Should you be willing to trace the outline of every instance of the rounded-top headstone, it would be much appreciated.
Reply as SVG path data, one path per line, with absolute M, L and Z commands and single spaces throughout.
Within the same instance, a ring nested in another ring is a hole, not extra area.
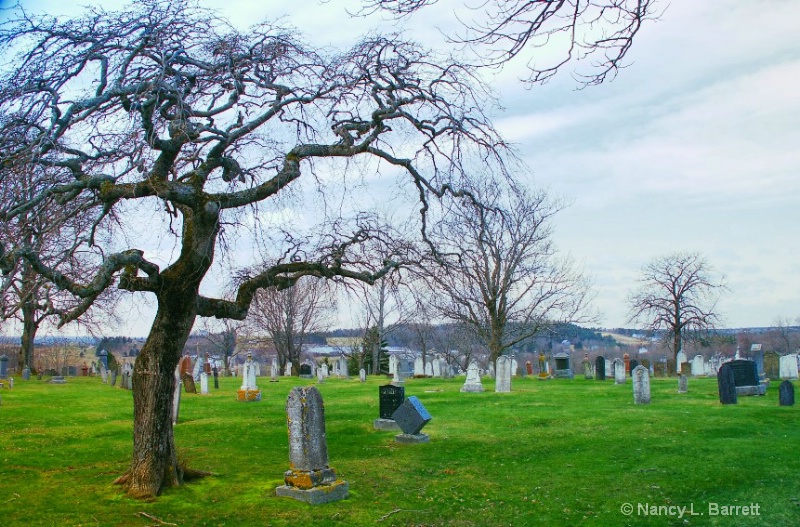
M 779 385 L 779 406 L 793 406 L 795 401 L 794 391 L 794 387 L 791 381 L 785 380 Z

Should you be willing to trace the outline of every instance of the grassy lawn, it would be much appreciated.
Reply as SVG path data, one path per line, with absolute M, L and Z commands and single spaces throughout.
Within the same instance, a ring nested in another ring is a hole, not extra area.
M 110 482 L 126 468 L 132 448 L 132 393 L 102 384 L 100 378 L 70 378 L 66 385 L 16 381 L 14 390 L 0 390 L 0 526 L 145 526 L 149 525 L 208 526 L 443 526 L 468 527 L 548 525 L 743 525 L 800 525 L 800 407 L 778 407 L 776 382 L 765 397 L 741 397 L 737 406 L 719 405 L 715 379 L 690 379 L 688 394 L 677 394 L 677 379 L 653 379 L 650 406 L 633 406 L 631 384 L 617 386 L 611 381 L 513 379 L 512 393 L 494 394 L 492 381 L 484 379 L 487 393 L 459 393 L 463 380 L 413 379 L 406 382 L 406 396 L 417 395 L 434 418 L 425 428 L 430 444 L 396 445 L 392 432 L 373 431 L 372 422 L 378 415 L 378 386 L 387 380 L 328 380 L 319 387 L 325 401 L 330 464 L 351 487 L 348 500 L 314 507 L 274 494 L 289 466 L 285 411 L 286 396 L 292 387 L 313 381 L 260 379 L 264 400 L 259 403 L 236 402 L 237 379 L 221 379 L 221 388 L 206 396 L 184 394 L 175 439 L 189 466 L 215 474 L 168 491 L 152 503 L 128 499 Z M 757 504 L 759 516 L 710 516 L 716 503 L 719 507 Z M 678 508 L 647 516 L 641 507 L 693 507 L 680 519 Z M 620 508 L 632 503 L 633 514 L 625 517 Z

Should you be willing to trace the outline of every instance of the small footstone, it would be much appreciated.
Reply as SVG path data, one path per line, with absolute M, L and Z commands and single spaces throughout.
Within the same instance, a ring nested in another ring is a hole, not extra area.
M 416 434 L 397 434 L 395 437 L 395 442 L 403 444 L 414 444 L 425 443 L 429 442 L 429 435 L 422 433 Z
M 383 419 L 379 418 L 374 420 L 374 430 L 389 431 L 400 430 L 400 427 L 396 421 L 392 419 Z

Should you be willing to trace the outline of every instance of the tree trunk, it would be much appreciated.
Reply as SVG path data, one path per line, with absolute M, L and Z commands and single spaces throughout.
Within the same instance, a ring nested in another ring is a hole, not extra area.
M 34 306 L 27 302 L 22 306 L 23 322 L 23 330 L 21 338 L 21 345 L 18 354 L 17 369 L 20 374 L 25 366 L 31 367 L 33 362 L 34 343 L 36 334 L 38 330 L 38 323 L 36 319 L 36 310 Z
M 183 484 L 184 468 L 179 465 L 174 442 L 172 419 L 173 392 L 175 379 L 174 372 L 193 325 L 196 315 L 197 291 L 177 291 L 173 289 L 160 294 L 158 311 L 147 339 L 135 362 L 133 373 L 134 423 L 134 443 L 132 464 L 126 473 L 116 481 L 123 485 L 130 496 L 140 498 L 149 498 L 159 495 L 165 487 Z

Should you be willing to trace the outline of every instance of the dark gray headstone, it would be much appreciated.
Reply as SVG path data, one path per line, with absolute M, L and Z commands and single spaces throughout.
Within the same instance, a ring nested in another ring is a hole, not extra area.
M 5 355 L 1 355 L 3 356 L 0 356 L 0 378 L 5 379 L 7 376 L 8 362 L 9 358 Z
M 390 385 L 384 385 L 379 387 L 379 417 L 382 419 L 392 419 L 392 416 L 397 409 L 402 405 L 405 400 L 405 388 L 401 386 Z
M 415 396 L 411 396 L 393 413 L 392 417 L 400 427 L 404 434 L 415 435 L 419 433 L 422 429 L 431 419 L 430 415 L 419 400 Z
M 794 406 L 794 388 L 792 382 L 788 380 L 784 380 L 779 387 L 779 406 Z
M 22 372 L 22 376 L 23 380 L 28 380 L 30 379 L 31 373 L 30 368 L 26 367 L 25 367 Z
M 312 375 L 311 366 L 308 364 L 301 364 L 299 371 L 300 375 L 305 375 L 309 376 Z
M 720 401 L 723 404 L 737 404 L 737 395 L 736 390 L 734 370 L 730 362 L 722 365 L 717 375 Z
M 212 369 L 214 381 L 214 388 L 217 389 L 219 388 L 219 381 L 218 377 L 219 373 L 217 368 L 215 365 Z
M 735 386 L 759 386 L 759 381 L 756 364 L 753 360 L 739 359 L 727 363 L 733 371 Z
M 631 377 L 633 377 L 633 371 L 639 364 L 638 360 L 634 359 L 633 359 L 629 361 L 629 369 Z
M 606 379 L 605 368 L 605 360 L 603 356 L 597 356 L 595 362 L 595 378 L 602 381 Z
M 688 391 L 688 380 L 687 376 L 683 374 L 679 376 L 678 391 L 678 393 L 687 393 Z
M 112 387 L 115 386 L 117 379 L 117 372 L 116 370 L 112 370 L 111 373 L 111 377 L 110 384 Z

